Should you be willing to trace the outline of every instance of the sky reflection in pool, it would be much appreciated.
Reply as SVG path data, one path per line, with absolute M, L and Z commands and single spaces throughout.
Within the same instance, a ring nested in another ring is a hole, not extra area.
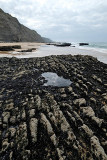
M 68 79 L 64 79 L 63 77 L 59 77 L 56 73 L 50 72 L 46 72 L 42 74 L 42 77 L 46 78 L 44 79 L 48 81 L 45 83 L 44 82 L 44 86 L 56 86 L 60 87 L 65 86 L 69 86 L 71 83 L 72 82 Z

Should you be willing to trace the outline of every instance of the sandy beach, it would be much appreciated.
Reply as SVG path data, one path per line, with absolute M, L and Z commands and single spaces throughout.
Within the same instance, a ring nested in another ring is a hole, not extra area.
M 6 46 L 17 45 L 21 45 L 21 49 L 15 49 L 15 51 L 7 51 L 9 52 L 4 51 L 0 51 L 0 57 L 8 57 L 25 58 L 42 57 L 53 55 L 70 55 L 68 54 L 75 55 L 88 55 L 92 56 L 96 58 L 100 61 L 107 64 L 107 51 L 102 52 L 99 50 L 91 49 L 87 48 L 69 47 L 62 47 L 50 46 L 46 45 L 43 43 L 29 43 L 24 42 L 22 43 L 0 43 L 0 46 Z M 19 52 L 22 50 L 32 49 L 33 48 L 32 52 Z

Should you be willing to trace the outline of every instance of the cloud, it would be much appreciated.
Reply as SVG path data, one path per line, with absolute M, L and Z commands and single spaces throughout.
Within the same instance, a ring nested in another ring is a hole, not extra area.
M 106 26 L 107 28 L 107 1 L 103 0 L 50 0 L 32 0 L 28 1 L 24 0 L 0 0 L 0 8 L 1 8 L 6 12 L 10 13 L 12 16 L 17 17 L 20 22 L 28 27 L 37 31 L 44 36 L 49 37 L 55 40 L 67 39 L 67 38 L 73 40 L 81 40 L 85 38 L 91 40 L 90 36 L 91 34 L 92 40 L 94 39 L 95 41 L 99 39 L 94 36 L 95 35 L 100 35 L 103 40 L 103 36 L 105 42 L 105 35 L 107 35 Z M 102 35 L 101 34 L 101 30 L 102 32 L 103 30 Z

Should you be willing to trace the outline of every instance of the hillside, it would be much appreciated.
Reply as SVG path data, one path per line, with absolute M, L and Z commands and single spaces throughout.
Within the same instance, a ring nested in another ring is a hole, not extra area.
M 0 41 L 5 42 L 3 41 L 8 42 L 45 42 L 44 40 L 36 31 L 32 30 L 31 30 L 23 25 L 19 23 L 19 22 L 16 18 L 11 16 L 10 14 L 6 13 L 1 9 L 0 10 Z
M 48 43 L 53 43 L 55 41 L 52 41 L 52 40 L 48 38 L 42 37 L 45 42 Z

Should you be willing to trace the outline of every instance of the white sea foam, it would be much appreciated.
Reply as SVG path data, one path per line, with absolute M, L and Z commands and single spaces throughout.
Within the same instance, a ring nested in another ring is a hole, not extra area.
M 100 61 L 107 64 L 107 50 L 105 49 L 98 49 L 86 47 L 58 47 L 54 46 L 42 45 L 39 49 L 34 52 L 26 52 L 21 54 L 20 52 L 20 54 L 16 52 L 11 52 L 11 54 L 3 55 L 5 54 L 0 54 L 0 57 L 10 57 L 25 58 L 39 57 L 43 57 L 53 55 L 70 55 L 68 54 L 75 55 L 89 55 L 95 57 Z

